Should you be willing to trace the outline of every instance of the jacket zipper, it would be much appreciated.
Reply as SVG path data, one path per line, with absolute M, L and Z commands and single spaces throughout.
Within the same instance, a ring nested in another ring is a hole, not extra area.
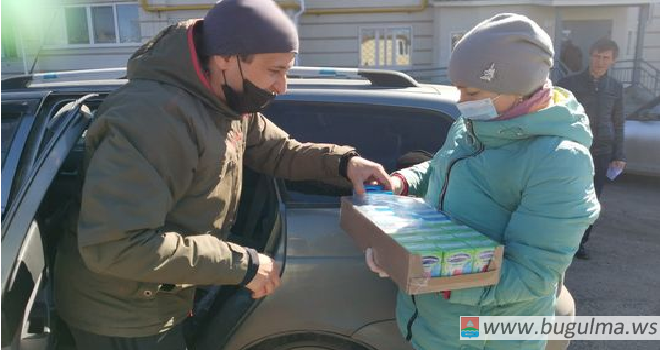
M 414 322 L 418 316 L 418 310 L 416 302 L 415 295 L 411 296 L 413 304 L 415 307 L 415 311 L 409 320 L 407 324 L 407 330 L 406 341 L 411 341 L 412 337 L 412 327 Z
M 450 163 L 445 174 L 445 180 L 441 192 L 439 203 L 439 209 L 444 212 L 444 201 L 450 178 L 452 168 L 458 162 L 471 157 L 478 155 L 484 151 L 484 145 L 479 141 L 474 133 L 473 128 L 473 124 L 472 120 L 467 119 L 466 122 L 467 130 L 471 139 L 473 143 L 476 142 L 478 143 L 478 147 L 477 151 L 471 154 L 460 157 L 453 160 Z
M 444 201 L 449 181 L 451 171 L 453 166 L 460 161 L 478 155 L 483 152 L 485 148 L 483 144 L 479 141 L 474 133 L 473 128 L 473 124 L 472 120 L 467 119 L 466 122 L 467 130 L 471 139 L 471 143 L 478 142 L 478 147 L 476 151 L 468 155 L 457 158 L 451 161 L 449 165 L 445 174 L 445 180 L 442 189 L 440 197 L 439 209 L 444 212 Z M 411 295 L 412 302 L 415 307 L 415 311 L 409 320 L 407 324 L 407 331 L 406 340 L 411 342 L 412 336 L 412 329 L 414 322 L 417 318 L 419 313 L 417 306 L 416 300 L 414 295 Z

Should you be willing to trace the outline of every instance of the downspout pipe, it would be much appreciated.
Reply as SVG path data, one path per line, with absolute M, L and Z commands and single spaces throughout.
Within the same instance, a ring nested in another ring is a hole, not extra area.
M 632 78 L 632 85 L 636 86 L 640 85 L 640 73 L 642 56 L 644 48 L 645 35 L 646 31 L 646 23 L 649 18 L 649 4 L 639 5 L 637 35 L 636 46 L 634 56 Z
M 299 9 L 294 15 L 294 23 L 296 27 L 297 30 L 299 26 L 299 18 L 305 11 L 305 0 L 298 0 L 299 4 Z M 295 65 L 300 65 L 300 56 L 301 55 L 297 54 L 295 60 Z
M 299 4 L 299 9 L 294 15 L 294 24 L 295 24 L 297 28 L 298 26 L 299 17 L 305 12 L 305 0 L 298 0 Z

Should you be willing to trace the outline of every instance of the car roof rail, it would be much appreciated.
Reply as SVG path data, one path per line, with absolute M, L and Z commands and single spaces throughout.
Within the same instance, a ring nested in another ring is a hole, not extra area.
M 384 69 L 358 68 L 343 68 L 321 67 L 312 67 L 294 66 L 288 71 L 287 76 L 291 78 L 320 78 L 331 79 L 335 78 L 340 79 L 368 79 L 373 86 L 384 87 L 415 87 L 419 86 L 415 79 L 408 75 L 397 71 Z
M 343 68 L 321 67 L 312 67 L 294 66 L 288 71 L 287 76 L 291 78 L 360 79 L 368 79 L 373 86 L 396 88 L 414 87 L 419 86 L 417 81 L 409 75 L 394 70 L 363 68 Z M 77 70 L 23 75 L 2 79 L 2 89 L 19 89 L 26 88 L 34 84 L 41 84 L 83 80 L 121 79 L 126 77 L 126 67 L 119 67 L 117 68 L 106 68 Z
M 60 82 L 81 80 L 121 79 L 126 78 L 126 67 L 119 67 L 117 68 L 110 68 L 90 69 L 54 72 L 23 75 L 2 79 L 2 89 L 19 89 L 26 88 L 34 84 L 56 83 Z

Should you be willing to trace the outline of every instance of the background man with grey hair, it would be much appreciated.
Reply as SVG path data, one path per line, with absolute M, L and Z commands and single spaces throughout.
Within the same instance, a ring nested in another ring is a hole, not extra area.
M 606 74 L 608 70 L 615 62 L 619 51 L 618 45 L 614 41 L 607 39 L 601 39 L 592 45 L 590 49 L 590 62 L 589 67 L 580 73 L 566 77 L 560 80 L 556 85 L 569 89 L 583 106 L 588 116 L 594 140 L 590 150 L 593 157 L 595 170 L 594 185 L 597 196 L 600 197 L 606 181 L 608 168 L 623 170 L 626 166 L 624 151 L 624 133 L 625 119 L 623 115 L 623 91 L 621 83 Z M 589 238 L 593 225 L 585 231 L 581 244 L 575 256 L 579 259 L 589 259 L 585 245 Z

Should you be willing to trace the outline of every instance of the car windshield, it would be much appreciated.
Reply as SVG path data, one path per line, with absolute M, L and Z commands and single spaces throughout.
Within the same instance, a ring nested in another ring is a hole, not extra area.
M 2 126 L 1 142 L 2 146 L 2 167 L 4 170 L 5 159 L 9 151 L 15 135 L 18 128 L 20 124 L 22 113 L 15 111 L 2 111 L 2 116 L 1 120 Z

